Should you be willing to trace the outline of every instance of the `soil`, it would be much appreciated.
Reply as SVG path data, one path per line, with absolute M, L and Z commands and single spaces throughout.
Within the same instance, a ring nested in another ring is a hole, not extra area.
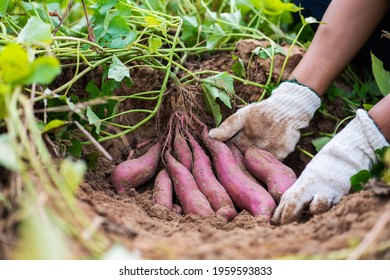
M 385 209 L 388 199 L 377 195 L 370 190 L 366 190 L 348 195 L 328 212 L 312 217 L 306 213 L 300 220 L 289 225 L 277 226 L 242 211 L 232 222 L 226 222 L 216 218 L 203 218 L 193 215 L 181 215 L 154 204 L 152 199 L 153 179 L 145 185 L 121 194 L 116 193 L 110 181 L 110 175 L 115 166 L 126 159 L 131 151 L 134 158 L 142 155 L 159 136 L 165 128 L 173 106 L 171 100 L 166 99 L 157 119 L 149 122 L 140 129 L 123 138 L 104 143 L 106 149 L 113 156 L 114 161 L 110 162 L 102 157 L 95 168 L 89 172 L 78 196 L 83 206 L 90 215 L 102 219 L 102 229 L 113 242 L 124 244 L 130 251 L 135 252 L 145 259 L 268 259 L 291 258 L 345 258 L 369 232 Z M 230 68 L 233 62 L 232 53 L 223 52 L 189 59 L 185 66 L 193 71 L 205 69 L 230 72 Z M 333 132 L 336 122 L 317 113 L 309 128 L 302 132 L 314 132 L 312 136 L 303 137 L 297 145 L 315 155 L 315 150 L 311 143 L 312 139 L 316 137 L 318 132 Z M 162 76 L 151 70 L 131 73 L 134 86 L 130 89 L 124 88 L 118 94 L 126 94 L 131 91 L 156 89 Z M 252 58 L 250 79 L 263 84 L 269 75 L 269 61 L 258 58 Z M 311 158 L 296 150 L 284 162 L 299 175 Z M 237 94 L 249 102 L 256 101 L 261 94 L 261 89 L 236 83 L 235 88 Z M 194 110 L 202 114 L 202 95 L 200 86 L 196 84 L 176 91 L 191 92 L 199 104 Z M 249 41 L 239 47 L 234 54 L 244 59 L 248 63 L 250 50 L 259 43 Z M 386 259 L 390 258 L 390 249 L 364 254 L 362 258 Z M 297 48 L 286 69 L 285 78 L 298 62 L 304 51 Z M 343 111 L 341 102 L 337 101 L 327 107 L 333 115 L 342 117 Z M 380 234 L 378 242 L 382 240 L 390 240 L 390 226 Z M 136 120 L 135 116 L 125 117 L 120 121 L 127 124 Z M 134 150 L 134 143 L 140 143 L 151 140 L 149 144 Z M 235 104 L 233 110 L 223 110 L 224 118 L 236 110 L 239 105 Z M 127 109 L 140 104 L 129 103 L 122 105 Z M 282 57 L 278 56 L 275 63 L 280 69 Z M 211 120 L 202 115 L 205 121 L 212 127 Z M 279 73 L 275 73 L 272 80 L 277 79 Z M 169 92 L 175 92 L 172 84 Z

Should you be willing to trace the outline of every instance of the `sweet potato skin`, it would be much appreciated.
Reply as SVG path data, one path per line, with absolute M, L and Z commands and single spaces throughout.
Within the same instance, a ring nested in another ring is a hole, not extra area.
M 182 208 L 184 214 L 195 214 L 204 217 L 214 216 L 216 214 L 211 207 L 207 199 L 201 192 L 198 187 L 194 178 L 190 171 L 170 154 L 170 150 L 169 148 L 165 154 L 165 157 L 168 171 L 173 183 L 174 189 Z
M 158 142 L 152 146 L 145 154 L 138 158 L 125 161 L 116 166 L 111 176 L 111 180 L 117 192 L 120 193 L 124 192 L 129 189 L 138 187 L 150 180 L 156 174 L 162 150 L 162 144 Z
M 162 169 L 158 174 L 155 179 L 153 191 L 153 202 L 169 209 L 173 209 L 173 184 L 169 175 L 166 169 Z
M 248 178 L 241 170 L 237 164 L 230 150 L 227 145 L 220 141 L 212 139 L 208 136 L 207 130 L 204 129 L 202 133 L 202 139 L 212 156 L 218 179 L 224 187 L 233 201 L 235 205 L 241 209 L 245 209 L 254 216 L 263 216 L 269 220 L 276 206 L 275 202 L 268 192 L 259 184 L 257 184 Z
M 297 179 L 296 175 L 292 169 L 281 162 L 277 159 L 270 153 L 264 150 L 253 147 L 246 149 L 244 160 L 246 166 L 251 173 L 260 181 L 266 184 L 268 188 L 269 192 L 276 201 L 279 201 L 281 196 L 286 190 L 292 186 Z
M 232 152 L 233 156 L 239 167 L 246 176 L 256 183 L 258 183 L 257 179 L 252 175 L 246 167 L 244 161 L 244 156 L 241 151 L 237 148 L 235 144 L 231 142 L 226 143 L 226 144 Z
M 174 151 L 175 158 L 189 170 L 193 169 L 192 168 L 192 160 L 193 162 L 191 150 L 188 145 L 186 140 L 180 132 L 179 127 L 177 124 L 175 131 L 175 135 L 173 143 Z
M 210 160 L 202 148 L 191 134 L 187 132 L 187 136 L 193 155 L 193 165 L 192 172 L 199 188 L 201 192 L 205 195 L 214 211 L 215 211 L 217 215 L 227 221 L 231 220 L 238 214 L 231 199 L 225 189 L 220 183 L 215 176 L 213 172 Z

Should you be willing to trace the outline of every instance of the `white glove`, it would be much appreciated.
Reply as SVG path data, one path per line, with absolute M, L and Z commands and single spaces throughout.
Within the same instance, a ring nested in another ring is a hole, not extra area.
M 359 109 L 356 113 L 356 117 L 340 132 L 312 159 L 293 186 L 284 193 L 273 217 L 273 222 L 279 224 L 285 224 L 298 219 L 303 209 L 309 205 L 309 211 L 313 214 L 321 213 L 326 211 L 335 204 L 345 195 L 350 191 L 350 177 L 359 171 L 365 169 L 369 169 L 373 163 L 378 161 L 374 151 L 388 145 L 384 137 L 366 111 Z
M 273 91 L 271 96 L 262 102 L 249 104 L 245 107 L 240 109 L 235 113 L 229 117 L 217 128 L 211 129 L 209 132 L 210 137 L 222 141 L 226 141 L 233 137 L 232 141 L 243 151 L 246 147 L 254 146 L 266 150 L 271 153 L 280 160 L 284 159 L 287 155 L 293 151 L 300 137 L 300 129 L 307 127 L 311 119 L 321 103 L 320 99 L 312 90 L 305 86 L 291 82 L 283 82 Z

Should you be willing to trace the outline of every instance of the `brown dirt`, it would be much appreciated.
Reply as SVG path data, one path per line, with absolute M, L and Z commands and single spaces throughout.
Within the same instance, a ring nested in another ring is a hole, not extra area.
M 227 223 L 216 218 L 202 218 L 192 215 L 183 216 L 152 204 L 152 181 L 137 190 L 131 190 L 119 195 L 115 192 L 109 178 L 115 165 L 125 160 L 131 148 L 126 144 L 134 142 L 140 143 L 148 139 L 156 140 L 161 131 L 165 128 L 166 121 L 172 111 L 170 101 L 165 101 L 157 122 L 151 121 L 133 134 L 126 136 L 125 140 L 114 140 L 105 144 L 108 151 L 114 158 L 114 163 L 101 158 L 96 168 L 87 174 L 86 183 L 82 186 L 79 197 L 86 209 L 91 215 L 103 218 L 102 228 L 113 242 L 120 242 L 133 251 L 139 252 L 142 258 L 149 259 L 265 259 L 288 258 L 344 258 L 349 254 L 362 238 L 366 236 L 384 210 L 388 199 L 377 196 L 368 190 L 348 195 L 341 202 L 326 213 L 312 217 L 306 214 L 299 222 L 283 226 L 274 226 L 243 211 L 232 221 Z M 206 69 L 230 72 L 232 62 L 232 53 L 216 53 L 202 58 L 192 59 L 185 65 L 193 71 Z M 317 113 L 308 131 L 315 132 L 312 136 L 302 138 L 298 145 L 312 153 L 316 153 L 310 141 L 319 132 L 333 132 L 336 122 Z M 259 59 L 253 59 L 250 67 L 252 75 L 251 79 L 261 83 L 265 82 L 269 73 L 269 62 Z M 294 169 L 298 176 L 311 158 L 297 151 L 286 159 L 285 163 Z M 158 86 L 155 72 L 132 73 L 134 83 L 148 84 L 148 90 Z M 261 89 L 237 84 L 236 93 L 249 102 L 257 99 L 261 93 Z M 365 255 L 364 258 L 390 258 L 390 251 L 388 250 Z M 287 74 L 295 66 L 303 52 L 298 49 L 287 69 Z M 201 92 L 198 84 L 184 90 L 194 93 L 200 101 Z M 332 113 L 340 116 L 342 112 L 340 104 L 336 103 L 329 107 Z M 241 46 L 236 54 L 248 61 L 248 50 Z M 380 240 L 390 240 L 390 227 L 380 234 Z M 148 146 L 135 150 L 135 158 L 144 153 Z M 224 111 L 225 116 L 232 113 L 236 108 Z M 122 122 L 130 122 L 134 120 L 124 118 Z M 275 65 L 281 65 L 279 56 Z M 125 106 L 137 106 L 131 103 Z

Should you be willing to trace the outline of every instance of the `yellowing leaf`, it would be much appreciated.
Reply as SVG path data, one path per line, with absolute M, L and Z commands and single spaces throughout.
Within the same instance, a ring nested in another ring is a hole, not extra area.
M 160 26 L 162 22 L 158 19 L 156 17 L 150 16 L 146 16 L 145 18 L 145 22 L 148 27 L 156 26 Z
M 263 0 L 264 4 L 264 13 L 270 15 L 278 15 L 285 11 L 292 12 L 296 12 L 302 9 L 298 7 L 295 4 L 291 3 L 285 3 L 280 0 Z
M 8 112 L 8 110 L 6 106 L 6 101 L 7 95 L 11 94 L 11 89 L 10 85 L 2 83 L 0 83 L 0 120 L 7 116 Z
M 27 54 L 26 50 L 19 45 L 15 44 L 11 44 L 6 46 L 1 50 L 0 55 L 0 76 L 5 83 L 13 83 L 20 82 L 27 78 L 30 74 L 31 70 L 29 66 L 28 54 Z
M 44 127 L 44 128 L 42 132 L 43 133 L 45 133 L 58 128 L 63 126 L 67 124 L 65 121 L 56 119 L 51 121 Z

